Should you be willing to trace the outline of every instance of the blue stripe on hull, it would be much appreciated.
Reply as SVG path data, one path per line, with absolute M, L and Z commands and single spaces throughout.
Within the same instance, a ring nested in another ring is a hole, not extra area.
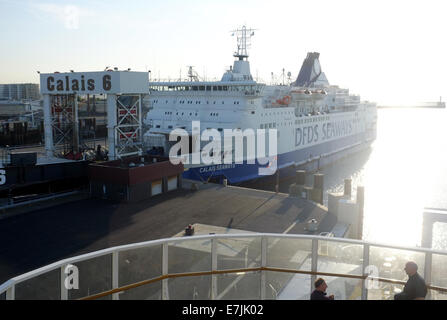
M 323 143 L 310 147 L 278 155 L 278 165 L 282 176 L 293 175 L 295 174 L 292 165 L 296 163 L 304 162 L 310 159 L 321 155 L 330 153 L 348 146 L 357 144 L 365 141 L 365 133 L 346 137 L 336 140 Z M 209 178 L 223 176 L 228 179 L 229 182 L 233 184 L 255 179 L 260 178 L 259 171 L 260 166 L 257 164 L 248 164 L 223 165 L 214 165 L 195 168 L 192 168 L 184 172 L 183 177 L 187 179 L 198 180 L 208 180 Z

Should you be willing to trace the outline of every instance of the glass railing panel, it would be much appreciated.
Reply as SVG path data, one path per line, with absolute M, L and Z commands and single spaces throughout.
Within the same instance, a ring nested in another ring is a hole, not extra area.
M 281 300 L 309 300 L 311 291 L 311 276 L 306 274 L 300 274 L 266 271 L 266 286 L 265 290 L 266 294 L 266 299 Z
M 260 300 L 260 284 L 261 286 L 260 277 L 260 272 L 246 272 L 248 273 L 227 274 L 217 275 L 217 291 L 218 295 L 216 300 Z
M 419 267 L 418 272 L 422 277 L 424 276 L 425 258 L 425 253 L 421 252 L 406 250 L 394 249 L 371 246 L 370 249 L 370 255 L 369 260 L 370 270 L 374 271 L 375 270 L 380 278 L 399 280 L 406 281 L 409 279 L 404 270 L 406 263 L 413 260 Z
M 311 267 L 312 240 L 304 239 L 276 238 L 268 238 L 267 245 L 267 267 L 284 268 L 297 270 L 310 271 Z
M 261 237 L 252 237 L 248 238 L 226 238 L 217 240 L 217 270 L 223 270 L 239 269 L 250 268 L 256 268 L 261 266 Z
M 431 284 L 434 286 L 438 287 L 447 288 L 447 255 L 432 254 L 432 263 Z
M 357 275 L 362 275 L 363 261 L 363 245 L 354 244 L 339 242 L 318 240 L 318 260 L 317 271 L 320 272 L 344 274 Z
M 68 293 L 69 300 L 82 298 L 108 291 L 112 289 L 112 254 L 108 254 L 106 255 L 83 261 L 73 264 L 78 268 L 79 274 L 79 290 L 69 290 Z M 111 295 L 101 299 L 107 300 L 111 299 Z
M 442 292 L 435 290 L 429 290 L 429 294 L 431 295 L 427 297 L 427 299 L 432 300 L 447 300 L 447 292 Z
M 50 271 L 34 278 L 24 281 L 20 283 L 15 286 L 15 300 L 60 300 L 61 296 L 60 294 L 61 290 L 60 268 Z
M 161 244 L 156 246 L 146 247 L 119 252 L 119 273 L 118 277 L 119 281 L 119 287 L 121 287 L 139 282 L 156 278 L 162 276 L 162 248 Z M 127 291 L 120 294 L 120 299 L 126 300 L 131 299 L 147 300 L 150 299 L 159 299 L 161 295 L 159 285 L 144 285 L 144 286 Z
M 368 300 L 394 300 L 394 296 L 397 294 L 402 292 L 403 290 L 404 285 L 395 284 L 382 282 L 376 282 L 376 284 L 371 286 L 368 290 L 367 296 Z
M 158 281 L 153 283 L 127 290 L 123 292 L 118 294 L 120 300 L 162 300 L 162 282 Z
M 339 277 L 326 277 L 326 276 L 322 278 L 324 278 L 328 286 L 326 291 L 328 296 L 333 295 L 335 300 L 361 300 L 362 292 L 362 279 L 347 278 Z
M 205 240 L 200 239 L 198 240 L 192 240 L 186 239 L 185 241 L 177 242 L 170 242 L 168 246 L 168 274 L 195 272 L 211 271 L 211 239 Z
M 192 277 L 187 277 L 168 279 L 168 295 L 170 300 L 207 300 L 211 299 L 211 276 L 196 276 Z

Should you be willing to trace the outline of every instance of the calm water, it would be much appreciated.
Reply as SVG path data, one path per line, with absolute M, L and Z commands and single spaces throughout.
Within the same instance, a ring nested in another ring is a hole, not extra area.
M 422 215 L 424 207 L 441 208 L 447 208 L 447 110 L 427 109 L 380 109 L 378 113 L 378 136 L 370 150 L 358 154 L 324 169 L 326 192 L 343 192 L 343 180 L 350 177 L 353 181 L 354 194 L 358 185 L 365 186 L 365 202 L 364 239 L 369 241 L 387 243 L 408 246 L 420 246 L 422 230 Z M 434 248 L 447 250 L 447 224 L 436 224 L 434 230 Z

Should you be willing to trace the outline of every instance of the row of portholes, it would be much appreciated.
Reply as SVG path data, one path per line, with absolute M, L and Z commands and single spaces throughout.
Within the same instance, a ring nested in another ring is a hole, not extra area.
M 190 101 L 183 100 L 178 102 L 180 103 L 178 104 L 194 104 L 194 101 Z M 233 101 L 234 105 L 239 105 L 240 103 L 240 101 Z M 152 103 L 154 104 L 156 104 L 160 101 L 156 100 L 153 100 Z M 202 101 L 195 101 L 195 104 L 201 104 Z M 222 101 L 222 105 L 225 104 L 225 101 Z M 170 103 L 168 102 L 170 101 L 166 100 L 166 104 Z M 216 103 L 216 101 L 213 101 L 214 106 Z M 209 104 L 209 101 L 207 101 L 206 104 Z M 175 101 L 174 102 L 175 104 Z
M 279 115 L 283 115 L 292 114 L 295 112 L 291 111 L 286 111 L 288 112 L 276 112 L 264 113 L 266 114 L 262 113 L 261 116 L 266 116 Z
M 210 113 L 210 116 L 219 116 L 219 113 Z M 176 114 L 178 117 L 179 115 L 183 116 L 186 114 L 183 112 L 180 114 L 178 111 Z M 173 112 L 165 112 L 165 115 L 173 115 Z M 189 116 L 191 116 L 194 114 L 191 112 L 190 111 Z M 198 113 L 194 113 L 195 116 L 198 116 Z
M 273 128 L 277 128 L 277 124 L 279 126 L 293 126 L 294 124 L 293 122 L 284 122 L 282 123 L 276 123 L 262 124 L 260 125 L 260 129 L 266 129 Z M 298 123 L 294 123 L 296 124 Z

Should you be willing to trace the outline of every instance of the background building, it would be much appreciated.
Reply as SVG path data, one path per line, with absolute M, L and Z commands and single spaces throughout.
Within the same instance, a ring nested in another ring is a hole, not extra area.
M 0 100 L 10 100 L 14 101 L 27 100 L 39 100 L 40 98 L 39 85 L 31 83 L 27 83 L 23 84 L 0 84 Z

